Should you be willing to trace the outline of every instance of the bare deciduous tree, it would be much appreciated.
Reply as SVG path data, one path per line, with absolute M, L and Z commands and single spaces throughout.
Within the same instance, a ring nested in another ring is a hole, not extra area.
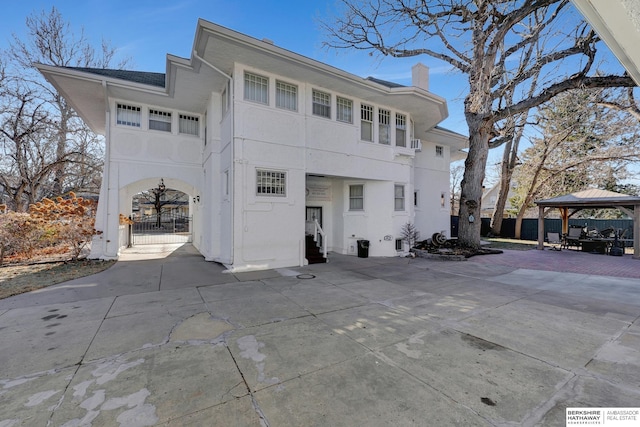
M 588 187 L 611 188 L 621 179 L 627 177 L 627 164 L 640 160 L 640 145 L 637 141 L 640 134 L 640 124 L 634 116 L 626 112 L 605 107 L 603 100 L 608 98 L 601 90 L 576 90 L 565 92 L 541 107 L 536 115 L 540 130 L 540 137 L 532 139 L 532 146 L 525 150 L 522 156 L 522 164 L 513 176 L 518 185 L 513 204 L 520 207 L 516 219 L 516 238 L 520 238 L 520 227 L 527 210 L 531 207 L 536 199 L 547 198 L 585 189 Z
M 436 0 L 426 1 L 404 0 L 341 0 L 342 14 L 324 25 L 329 38 L 327 45 L 334 48 L 363 49 L 394 57 L 410 57 L 425 55 L 444 61 L 468 77 L 469 92 L 464 101 L 464 111 L 469 130 L 469 147 L 461 193 L 459 239 L 461 244 L 473 247 L 480 246 L 480 221 L 470 220 L 480 217 L 480 204 L 489 148 L 500 145 L 514 136 L 501 134 L 506 119 L 540 105 L 566 90 L 578 88 L 635 86 L 633 80 L 625 75 L 596 75 L 593 70 L 596 59 L 598 37 L 565 0 L 536 0 L 523 2 L 515 0 Z M 534 93 L 529 93 L 532 77 L 543 76 Z M 530 48 L 541 38 L 549 40 L 540 50 Z M 501 102 L 509 92 L 515 96 L 512 103 Z
M 24 210 L 24 204 L 36 198 L 59 195 L 71 190 L 98 191 L 103 155 L 102 140 L 91 132 L 59 93 L 49 85 L 33 65 L 37 63 L 66 67 L 83 67 L 106 68 L 113 60 L 117 51 L 102 40 L 99 51 L 95 49 L 82 30 L 77 34 L 73 32 L 68 22 L 64 21 L 58 10 L 54 7 L 48 12 L 35 13 L 26 18 L 27 37 L 21 38 L 15 35 L 8 49 L 1 55 L 5 60 L 5 80 L 10 83 L 0 95 L 0 104 L 13 106 L 0 112 L 1 132 L 5 139 L 3 158 L 0 171 L 0 183 L 11 196 L 17 209 Z M 20 194 L 20 186 L 29 186 L 29 195 Z M 38 128 L 28 130 L 29 124 Z M 117 67 L 122 67 L 127 61 L 123 61 Z M 14 106 L 22 103 L 20 109 Z
M 460 193 L 460 185 L 463 177 L 464 171 L 464 165 L 461 163 L 452 167 L 450 171 L 450 209 L 451 215 L 456 215 L 459 213 L 457 211 L 459 204 L 458 202 Z

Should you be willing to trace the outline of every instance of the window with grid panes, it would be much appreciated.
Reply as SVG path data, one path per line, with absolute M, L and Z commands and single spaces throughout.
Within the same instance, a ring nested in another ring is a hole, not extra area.
M 280 81 L 276 81 L 276 107 L 293 111 L 297 111 L 297 94 L 298 90 L 297 86 L 286 83 Z
M 364 206 L 364 186 L 361 184 L 357 185 L 349 185 L 349 211 L 363 210 Z
M 353 101 L 344 98 L 338 97 L 337 98 L 336 120 L 339 121 L 349 123 L 353 123 Z
M 378 134 L 379 143 L 387 145 L 390 144 L 390 110 L 380 109 L 378 110 L 379 136 Z
M 437 158 L 438 157 L 443 157 L 443 146 L 436 145 L 435 150 Z
M 118 125 L 125 125 L 129 126 L 140 127 L 141 121 L 141 109 L 140 107 L 122 104 L 117 104 L 116 120 Z
M 331 118 L 331 95 L 314 89 L 312 92 L 312 113 L 315 115 L 327 118 Z
M 281 171 L 263 170 L 258 169 L 257 171 L 257 195 L 262 196 L 286 196 L 286 172 Z
M 404 211 L 405 207 L 405 189 L 404 185 L 395 185 L 394 190 L 394 209 L 397 211 Z
M 179 133 L 184 134 L 199 136 L 199 117 L 193 116 L 183 114 L 179 114 Z
M 362 103 L 361 108 L 361 139 L 367 141 L 373 141 L 373 107 Z
M 245 72 L 244 79 L 244 99 L 264 104 L 268 104 L 268 78 L 256 74 Z
M 396 146 L 402 147 L 406 147 L 406 116 L 402 114 L 396 114 Z
M 172 116 L 170 112 L 149 109 L 149 130 L 156 130 L 168 132 L 171 132 L 171 124 Z

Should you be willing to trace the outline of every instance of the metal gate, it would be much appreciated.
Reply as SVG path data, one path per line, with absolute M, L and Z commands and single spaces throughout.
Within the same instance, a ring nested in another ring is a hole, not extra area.
M 134 222 L 131 228 L 130 240 L 132 245 L 156 244 L 177 243 L 185 243 L 192 242 L 192 217 L 184 215 L 168 213 L 164 213 L 160 215 L 155 214 L 134 218 Z

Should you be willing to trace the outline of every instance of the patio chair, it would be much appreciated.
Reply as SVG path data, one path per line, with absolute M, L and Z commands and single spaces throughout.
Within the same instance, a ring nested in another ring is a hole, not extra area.
M 548 232 L 547 235 L 547 240 L 550 245 L 552 245 L 551 250 L 560 251 L 561 251 L 562 241 L 560 237 L 560 233 L 556 232 Z
M 571 246 L 575 246 L 577 250 L 580 249 L 581 245 L 580 239 L 583 231 L 581 227 L 570 227 L 567 234 L 564 236 L 563 243 L 563 247 L 568 249 L 570 245 Z

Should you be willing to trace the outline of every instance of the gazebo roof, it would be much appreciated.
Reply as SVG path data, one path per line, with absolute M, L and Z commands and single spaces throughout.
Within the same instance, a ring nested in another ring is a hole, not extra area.
M 598 207 L 602 208 L 623 206 L 632 207 L 636 205 L 640 205 L 640 197 L 627 195 L 610 191 L 597 189 L 590 189 L 582 191 L 544 200 L 536 201 L 537 206 L 550 207 L 573 207 L 594 208 Z

